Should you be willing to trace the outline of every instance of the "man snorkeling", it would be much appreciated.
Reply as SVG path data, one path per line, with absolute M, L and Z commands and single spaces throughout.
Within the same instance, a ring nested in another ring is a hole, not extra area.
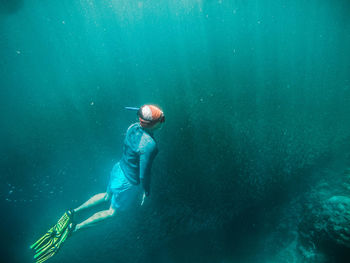
M 115 164 L 111 172 L 108 186 L 106 192 L 97 194 L 92 197 L 80 206 L 72 210 L 65 212 L 56 225 L 51 228 L 47 233 L 30 247 L 35 250 L 35 255 L 36 263 L 42 263 L 54 255 L 70 234 L 94 225 L 100 222 L 116 215 L 116 212 L 125 210 L 138 204 L 142 197 L 141 206 L 146 198 L 150 193 L 151 171 L 151 167 L 158 150 L 156 142 L 153 136 L 155 130 L 159 129 L 165 121 L 165 117 L 163 111 L 156 106 L 152 105 L 144 105 L 139 108 L 126 107 L 126 109 L 133 110 L 137 110 L 139 122 L 131 125 L 128 129 L 124 140 L 123 153 L 120 161 Z M 111 202 L 109 210 L 100 211 L 78 224 L 74 220 L 73 216 L 81 211 L 104 202 Z

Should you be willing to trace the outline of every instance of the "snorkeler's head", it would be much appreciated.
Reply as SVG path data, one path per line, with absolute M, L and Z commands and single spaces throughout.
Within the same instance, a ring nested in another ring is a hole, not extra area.
M 140 123 L 140 125 L 144 128 L 155 128 L 156 126 L 160 126 L 160 124 L 165 122 L 165 117 L 163 111 L 158 108 L 157 106 L 151 105 L 143 105 L 138 111 L 138 115 Z

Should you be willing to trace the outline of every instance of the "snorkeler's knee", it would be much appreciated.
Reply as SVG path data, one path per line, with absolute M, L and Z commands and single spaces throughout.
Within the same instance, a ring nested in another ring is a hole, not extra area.
M 112 195 L 110 193 L 106 192 L 104 197 L 104 201 L 109 201 Z
M 109 215 L 112 217 L 116 215 L 116 210 L 115 209 L 111 207 L 109 210 Z

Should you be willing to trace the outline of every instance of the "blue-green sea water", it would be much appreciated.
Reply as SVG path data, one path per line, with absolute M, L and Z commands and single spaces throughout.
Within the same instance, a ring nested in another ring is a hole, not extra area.
M 67 209 L 76 207 L 94 194 L 105 191 L 111 168 L 120 159 L 125 132 L 129 125 L 137 120 L 135 113 L 124 110 L 124 106 L 140 106 L 147 103 L 159 104 L 166 116 L 166 124 L 155 135 L 160 151 L 153 165 L 151 198 L 144 205 L 105 223 L 72 236 L 51 262 L 230 263 L 326 262 L 322 258 L 314 257 L 314 261 L 292 249 L 302 216 L 299 207 L 305 203 L 304 195 L 309 192 L 321 181 L 327 184 L 338 180 L 350 164 L 350 3 L 346 0 L 177 0 L 160 1 L 154 0 L 0 0 L 0 154 L 1 262 L 33 262 L 29 245 L 42 235 Z M 350 255 L 330 253 L 328 262 L 348 262 Z M 341 195 L 350 195 L 350 188 Z

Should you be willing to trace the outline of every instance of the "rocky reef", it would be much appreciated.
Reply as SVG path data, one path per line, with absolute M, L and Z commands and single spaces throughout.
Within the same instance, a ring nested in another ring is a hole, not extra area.
M 272 262 L 284 262 L 297 263 L 301 262 L 314 263 L 324 263 L 333 262 L 335 263 L 350 262 L 350 171 L 348 170 L 341 175 L 337 174 L 330 176 L 331 170 L 324 173 L 329 175 L 314 185 L 303 195 L 295 199 L 290 208 L 285 214 L 285 218 L 282 218 L 282 222 L 286 220 L 289 213 L 295 213 L 289 227 L 292 236 L 280 251 L 276 255 Z
M 348 170 L 341 176 L 334 177 L 330 180 L 323 180 L 309 193 L 303 208 L 303 217 L 299 225 L 300 243 L 299 250 L 308 262 L 320 262 L 319 258 L 324 258 L 324 262 L 349 262 L 350 258 L 350 194 L 350 175 Z

